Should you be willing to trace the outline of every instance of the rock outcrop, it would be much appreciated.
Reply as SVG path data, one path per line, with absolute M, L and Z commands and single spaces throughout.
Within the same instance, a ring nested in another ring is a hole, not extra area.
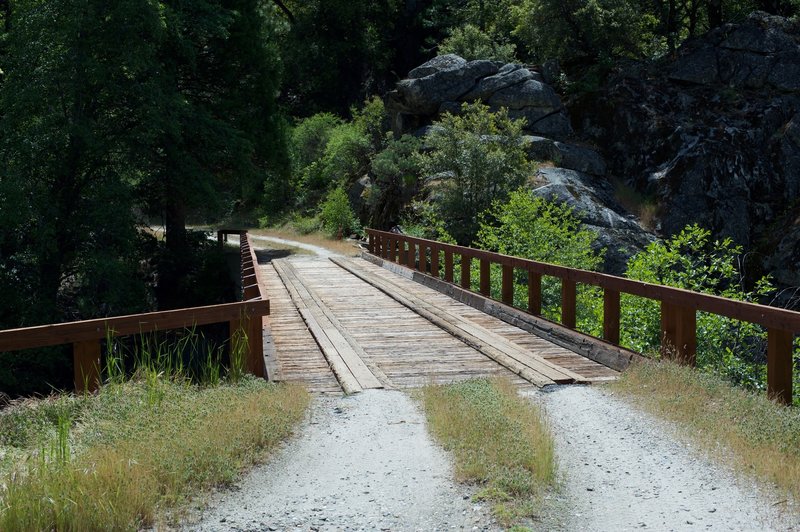
M 792 21 L 756 12 L 741 24 L 722 26 L 700 39 L 685 43 L 674 60 L 652 68 L 622 69 L 599 96 L 576 103 L 571 110 L 580 131 L 602 147 L 611 173 L 622 178 L 642 193 L 656 195 L 660 208 L 659 230 L 667 237 L 696 222 L 712 230 L 719 237 L 730 237 L 747 249 L 758 251 L 759 267 L 772 272 L 781 285 L 800 285 L 800 100 L 800 28 Z
M 437 127 L 430 124 L 444 112 L 459 114 L 463 102 L 482 101 L 495 111 L 505 107 L 512 119 L 525 118 L 527 135 L 522 138 L 530 160 L 551 162 L 557 168 L 545 168 L 540 171 L 533 190 L 535 194 L 569 204 L 588 227 L 599 234 L 597 247 L 606 249 L 605 271 L 618 274 L 624 272 L 627 259 L 651 242 L 654 236 L 642 228 L 614 199 L 613 189 L 606 177 L 607 164 L 596 150 L 574 141 L 569 117 L 558 95 L 539 73 L 517 64 L 503 64 L 491 61 L 467 61 L 455 55 L 443 55 L 435 58 L 411 71 L 386 98 L 386 108 L 392 118 L 393 128 L 396 134 L 412 132 L 422 138 Z M 433 176 L 425 181 L 433 198 L 442 176 Z
M 558 96 L 552 88 L 544 82 L 541 75 L 517 64 L 504 64 L 494 61 L 483 60 L 467 61 L 455 54 L 439 56 L 412 70 L 406 79 L 400 81 L 395 90 L 387 95 L 386 108 L 392 117 L 393 129 L 398 133 L 413 131 L 427 124 L 442 112 L 458 113 L 463 102 L 482 101 L 495 110 L 506 106 L 512 119 L 525 118 L 527 132 L 559 138 L 565 138 L 571 134 L 570 120 Z

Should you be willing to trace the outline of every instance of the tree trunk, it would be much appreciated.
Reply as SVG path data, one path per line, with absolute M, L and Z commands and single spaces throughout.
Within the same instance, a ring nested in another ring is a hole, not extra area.
M 709 29 L 712 29 L 721 26 L 723 22 L 723 17 L 722 0 L 709 0 L 708 15 L 709 25 Z
M 166 247 L 169 253 L 178 257 L 186 251 L 187 244 L 186 223 L 186 208 L 182 198 L 171 189 L 173 187 L 167 187 L 168 192 L 165 201 L 165 235 Z

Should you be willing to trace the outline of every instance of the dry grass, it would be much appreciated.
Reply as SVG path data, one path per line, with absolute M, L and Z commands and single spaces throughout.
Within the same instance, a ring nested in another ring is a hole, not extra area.
M 621 206 L 638 218 L 641 225 L 648 230 L 654 230 L 658 222 L 659 208 L 655 199 L 646 196 L 637 191 L 620 179 L 613 179 L 615 194 L 615 198 Z
M 754 474 L 764 480 L 775 485 L 782 491 L 800 502 L 800 409 L 781 406 L 769 400 L 762 394 L 749 392 L 731 385 L 715 376 L 665 361 L 660 363 L 645 362 L 631 366 L 616 383 L 609 385 L 612 389 L 633 397 L 641 406 L 686 428 L 686 435 L 701 445 L 713 456 L 747 474 Z
M 353 241 L 345 240 L 340 241 L 330 238 L 320 231 L 306 234 L 301 233 L 289 226 L 285 226 L 280 228 L 256 229 L 248 229 L 250 233 L 255 235 L 266 236 L 281 238 L 318 246 L 346 256 L 355 256 L 359 254 L 360 250 Z
M 556 469 L 552 436 L 543 415 L 533 404 L 518 396 L 512 383 L 501 379 L 482 379 L 442 386 L 426 386 L 421 393 L 430 432 L 448 450 L 454 454 L 457 479 L 464 482 L 479 484 L 483 487 L 476 497 L 492 502 L 495 513 L 504 525 L 509 526 L 520 519 L 531 516 L 541 501 L 541 497 L 556 482 Z
M 63 396 L 21 405 L 0 415 L 5 446 L 15 447 L 17 460 L 0 485 L 0 530 L 134 530 L 159 524 L 166 510 L 178 508 L 199 490 L 234 480 L 244 467 L 260 459 L 280 441 L 287 437 L 302 417 L 310 398 L 302 388 L 270 384 L 254 379 L 244 379 L 238 383 L 204 387 L 162 378 L 107 385 L 96 396 L 85 398 Z

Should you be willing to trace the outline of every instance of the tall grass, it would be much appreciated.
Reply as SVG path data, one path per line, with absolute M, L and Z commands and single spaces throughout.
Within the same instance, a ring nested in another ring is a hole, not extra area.
M 122 356 L 108 356 L 107 382 L 95 396 L 64 395 L 20 403 L 0 413 L 0 456 L 13 457 L 0 462 L 0 530 L 134 530 L 159 524 L 167 510 L 178 508 L 199 490 L 234 480 L 242 468 L 255 461 L 288 436 L 302 417 L 310 398 L 305 390 L 294 386 L 276 385 L 243 375 L 242 368 L 224 371 L 216 355 L 206 355 L 198 374 L 202 383 L 193 382 L 173 349 L 165 344 L 147 353 L 139 352 L 130 378 L 126 378 Z
M 531 403 L 518 396 L 515 387 L 509 381 L 501 379 L 478 379 L 450 385 L 424 387 L 422 399 L 431 433 L 455 458 L 456 477 L 461 481 L 478 484 L 482 487 L 477 497 L 493 503 L 494 512 L 504 525 L 510 525 L 521 518 L 531 516 L 537 508 L 541 498 L 556 482 L 556 466 L 553 440 L 548 426 L 541 412 Z
M 630 366 L 618 381 L 610 385 L 611 389 L 634 398 L 639 405 L 656 414 L 679 424 L 686 436 L 703 446 L 711 455 L 747 474 L 753 474 L 774 485 L 800 503 L 800 409 L 780 405 L 771 401 L 762 393 L 748 391 L 730 384 L 719 377 L 665 360 L 661 362 L 645 362 Z

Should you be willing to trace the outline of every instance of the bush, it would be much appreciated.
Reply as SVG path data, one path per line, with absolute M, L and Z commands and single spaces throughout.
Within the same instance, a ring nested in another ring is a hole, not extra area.
M 360 229 L 358 222 L 351 208 L 347 195 L 342 188 L 337 188 L 331 192 L 321 206 L 319 217 L 326 232 L 331 236 L 347 235 Z
M 291 138 L 292 142 L 292 152 L 295 169 L 300 171 L 316 161 L 322 158 L 331 133 L 334 129 L 342 124 L 342 119 L 330 113 L 319 113 L 299 122 L 292 132 Z
M 593 251 L 593 245 L 597 237 L 595 232 L 585 229 L 571 207 L 543 199 L 526 190 L 519 190 L 510 194 L 508 202 L 495 202 L 490 210 L 483 214 L 476 240 L 476 247 L 501 253 L 564 266 L 596 271 L 603 261 L 605 250 Z M 590 334 L 600 334 L 598 314 L 602 308 L 602 300 L 596 288 L 580 286 L 577 296 L 578 314 L 578 328 Z M 561 305 L 560 280 L 546 276 L 542 281 L 543 315 L 556 321 L 560 321 Z M 527 274 L 518 271 L 515 285 L 514 304 L 521 308 L 527 308 Z M 493 292 L 499 293 L 501 280 L 500 267 L 495 267 L 492 271 Z
M 505 62 L 515 62 L 515 46 L 511 44 L 501 44 L 493 40 L 491 36 L 485 33 L 471 23 L 453 30 L 450 36 L 444 39 L 439 46 L 439 54 L 456 54 L 467 60 L 487 59 Z
M 494 201 L 505 199 L 511 191 L 521 186 L 532 172 L 532 166 L 521 143 L 523 120 L 511 120 L 505 108 L 494 114 L 485 104 L 478 102 L 471 104 L 463 103 L 461 115 L 446 113 L 425 138 L 431 150 L 421 156 L 422 167 L 434 184 L 434 192 L 440 192 L 437 201 L 448 230 L 460 244 L 469 244 L 478 230 L 478 215 L 491 206 Z
M 399 140 L 391 139 L 384 150 L 377 154 L 371 161 L 371 172 L 373 179 L 373 186 L 369 193 L 368 202 L 370 209 L 370 220 L 373 227 L 384 228 L 397 224 L 402 209 L 418 191 L 419 176 L 420 168 L 418 155 L 421 142 L 411 135 L 403 135 Z
M 759 279 L 752 290 L 746 290 L 740 268 L 742 249 L 729 239 L 710 241 L 710 231 L 692 224 L 667 241 L 655 241 L 644 251 L 631 258 L 625 276 L 633 279 L 717 295 L 737 300 L 757 302 L 775 289 L 767 276 Z M 763 389 L 765 385 L 765 332 L 760 326 L 701 312 L 697 321 L 697 366 L 723 376 L 737 384 L 753 389 Z M 623 294 L 621 313 L 621 340 L 624 345 L 640 352 L 653 352 L 660 346 L 660 310 L 657 302 Z

